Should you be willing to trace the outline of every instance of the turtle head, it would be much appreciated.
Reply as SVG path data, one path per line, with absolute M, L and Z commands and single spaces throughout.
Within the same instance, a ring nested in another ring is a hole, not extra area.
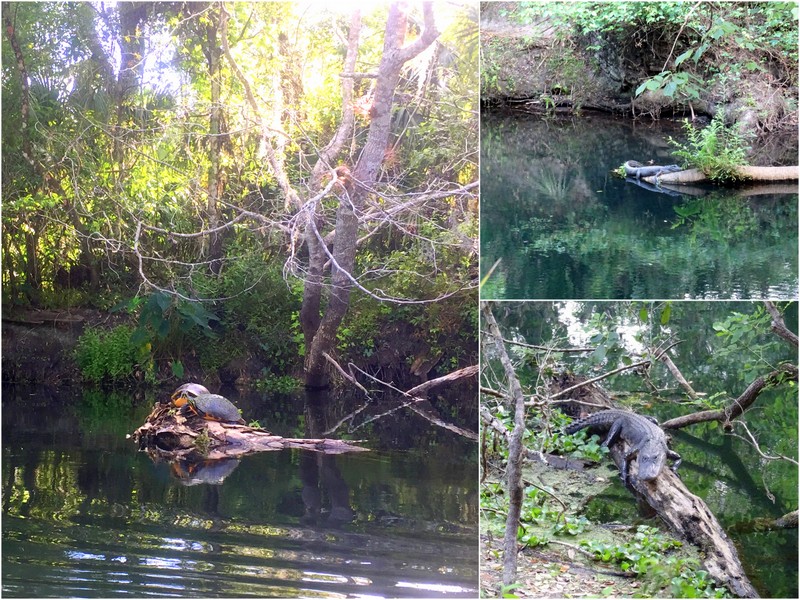
M 202 385 L 195 383 L 185 383 L 177 388 L 171 395 L 172 403 L 176 406 L 180 407 L 186 404 L 190 398 L 196 397 L 202 394 L 210 394 L 209 390 Z

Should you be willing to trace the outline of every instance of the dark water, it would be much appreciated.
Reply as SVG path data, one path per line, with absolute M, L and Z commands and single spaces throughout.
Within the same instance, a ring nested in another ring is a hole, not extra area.
M 658 164 L 676 164 L 666 138 L 682 138 L 680 123 L 667 121 L 634 123 L 630 120 L 595 116 L 546 120 L 528 115 L 487 113 L 481 119 L 481 267 L 483 276 L 499 258 L 500 263 L 481 291 L 482 298 L 513 299 L 623 298 L 702 299 L 795 298 L 798 284 L 797 184 L 769 188 L 750 186 L 735 190 L 706 186 L 682 187 L 682 193 L 653 191 L 613 176 L 610 172 L 629 159 Z M 781 158 L 797 165 L 797 156 Z
M 253 455 L 226 467 L 223 485 L 183 485 L 169 466 L 155 463 L 124 437 L 141 424 L 153 404 L 118 393 L 79 392 L 71 393 L 3 387 L 3 494 L 2 593 L 9 597 L 110 597 L 114 596 L 241 597 L 476 597 L 478 571 L 476 445 L 402 411 L 350 436 L 369 440 L 370 452 L 330 455 L 298 451 L 277 451 Z M 302 437 L 313 417 L 337 421 L 344 414 L 340 406 L 309 411 L 302 398 L 256 396 L 237 399 L 246 416 L 255 415 L 279 435 Z M 196 470 L 185 481 L 203 478 Z

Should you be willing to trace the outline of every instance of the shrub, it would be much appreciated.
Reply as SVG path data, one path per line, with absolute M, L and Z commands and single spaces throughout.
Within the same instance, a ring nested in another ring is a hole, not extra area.
M 130 326 L 121 325 L 109 330 L 105 330 L 94 328 L 89 328 L 80 336 L 75 352 L 75 358 L 84 379 L 95 382 L 106 381 L 120 381 L 132 378 L 139 364 L 137 347 L 132 343 L 131 337 L 133 330 Z
M 685 160 L 687 164 L 700 170 L 712 180 L 720 182 L 733 181 L 741 179 L 737 171 L 737 167 L 747 164 L 746 158 L 749 147 L 745 138 L 741 133 L 734 129 L 726 128 L 723 122 L 723 114 L 720 110 L 709 125 L 702 129 L 697 129 L 687 120 L 684 124 L 688 142 L 684 145 L 669 137 L 670 143 L 678 149 L 674 153 Z

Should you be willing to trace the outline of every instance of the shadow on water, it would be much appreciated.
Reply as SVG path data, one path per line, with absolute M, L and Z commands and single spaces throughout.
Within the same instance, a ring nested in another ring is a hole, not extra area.
M 477 445 L 400 411 L 347 433 L 341 429 L 330 437 L 366 438 L 370 452 L 330 455 L 301 451 L 276 451 L 247 456 L 231 465 L 214 466 L 213 478 L 223 484 L 201 483 L 203 469 L 192 465 L 189 477 L 177 467 L 154 463 L 124 437 L 142 423 L 153 404 L 119 392 L 64 391 L 3 387 L 3 594 L 8 597 L 119 596 L 240 597 L 245 596 L 290 597 L 372 596 L 379 597 L 471 597 L 477 595 Z M 336 424 L 356 406 L 355 400 L 318 395 L 273 396 L 258 394 L 233 398 L 248 418 L 254 416 L 277 435 L 312 438 Z M 397 439 L 414 440 L 413 444 L 397 446 Z
M 599 116 L 548 120 L 527 115 L 484 113 L 481 126 L 481 236 L 482 276 L 500 258 L 500 265 L 482 288 L 482 297 L 511 299 L 628 298 L 794 298 L 798 282 L 797 199 L 796 186 L 726 189 L 697 186 L 675 190 L 656 191 L 613 176 L 611 172 L 628 160 L 667 165 L 676 162 L 667 140 L 683 136 L 678 122 L 641 123 Z M 797 156 L 786 159 L 796 164 Z

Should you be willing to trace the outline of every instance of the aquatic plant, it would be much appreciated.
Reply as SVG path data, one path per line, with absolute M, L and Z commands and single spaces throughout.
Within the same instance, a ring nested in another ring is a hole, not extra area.
M 669 143 L 678 149 L 674 152 L 690 166 L 700 170 L 713 181 L 722 182 L 730 182 L 743 179 L 737 168 L 747 164 L 747 154 L 749 147 L 746 137 L 735 128 L 727 128 L 724 124 L 724 112 L 719 111 L 708 126 L 699 130 L 686 119 L 683 126 L 687 136 L 687 143 L 679 142 L 670 137 Z
M 555 169 L 551 169 L 543 168 L 535 182 L 535 187 L 540 194 L 555 202 L 562 202 L 569 199 L 569 192 L 571 185 L 571 180 L 565 168 L 557 173 Z

